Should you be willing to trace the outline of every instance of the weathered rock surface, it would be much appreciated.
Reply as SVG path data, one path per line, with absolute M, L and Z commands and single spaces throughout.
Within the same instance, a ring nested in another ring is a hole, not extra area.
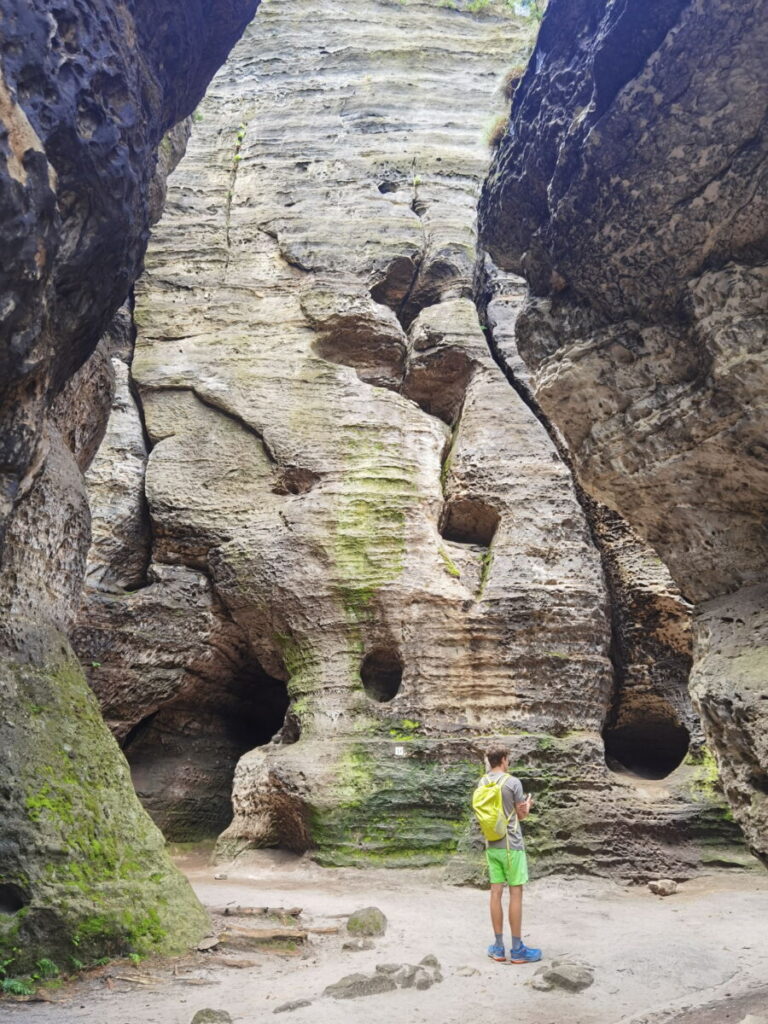
M 439 963 L 434 956 L 430 955 L 421 960 L 419 964 L 391 963 L 377 965 L 375 973 L 371 974 L 357 973 L 345 976 L 335 983 L 326 987 L 324 994 L 338 999 L 357 998 L 364 996 L 379 994 L 399 988 L 425 990 L 443 981 Z
M 307 999 L 298 999 L 288 1001 L 277 1006 L 272 1012 L 275 1013 L 290 1012 L 312 1005 L 312 1001 Z
M 607 770 L 600 732 L 618 700 L 611 655 L 613 601 L 588 518 L 554 441 L 489 353 L 473 294 L 475 197 L 487 157 L 478 136 L 514 39 L 522 55 L 531 28 L 502 7 L 475 13 L 434 4 L 367 3 L 354 13 L 293 2 L 270 0 L 211 87 L 184 160 L 173 177 L 136 300 L 137 346 L 133 365 L 149 441 L 143 486 L 152 526 L 152 564 L 205 575 L 218 621 L 236 629 L 262 674 L 285 685 L 291 704 L 273 743 L 256 738 L 234 772 L 233 819 L 218 846 L 228 856 L 254 844 L 309 849 L 322 863 L 431 863 L 463 844 L 470 874 L 477 863 L 467 831 L 467 795 L 478 774 L 480 752 L 493 735 L 512 739 L 517 768 L 537 795 L 541 818 L 528 832 L 545 868 L 684 875 L 709 855 L 727 859 L 734 832 L 712 787 L 711 765 L 686 764 L 650 798 L 642 782 Z M 647 695 L 685 729 L 694 722 L 684 692 L 687 611 L 668 581 L 650 575 L 642 608 L 659 628 L 647 648 L 631 640 L 636 614 L 628 608 L 623 634 L 638 670 L 622 692 Z M 104 633 L 127 637 L 102 686 L 97 669 L 91 679 L 106 707 L 121 704 L 141 721 L 144 672 L 155 694 L 165 627 L 152 636 L 129 620 L 142 591 L 102 604 Z M 158 734 L 141 740 L 143 785 L 160 793 L 164 759 Z M 117 679 L 137 651 L 144 666 L 121 698 Z M 76 636 L 86 662 L 92 645 L 87 604 Z M 167 702 L 182 693 L 186 664 L 175 659 Z M 600 794 L 598 820 L 582 811 L 585 786 Z M 655 642 L 674 656 L 667 671 L 652 668 Z M 643 590 L 643 576 L 625 583 L 626 593 Z
M 191 1024 L 231 1024 L 232 1018 L 228 1011 L 206 1008 L 196 1012 L 192 1020 Z
M 648 886 L 651 892 L 664 897 L 674 895 L 677 891 L 677 883 L 672 879 L 657 879 L 649 882 Z
M 614 669 L 614 690 L 612 708 L 602 728 L 608 762 L 648 778 L 667 776 L 680 762 L 690 746 L 699 751 L 703 740 L 699 721 L 691 706 L 687 685 L 692 652 L 691 611 L 657 553 L 631 529 L 621 516 L 578 488 L 579 498 L 601 557 L 610 602 L 612 639 L 611 658 Z M 476 278 L 477 293 L 483 308 L 491 350 L 510 383 L 542 421 L 562 458 L 571 466 L 571 456 L 562 434 L 542 415 L 533 392 L 530 372 L 520 356 L 514 329 L 523 304 L 525 286 L 522 278 L 499 272 L 486 257 Z
M 66 639 L 78 607 L 91 525 L 82 476 L 103 435 L 113 387 L 111 362 L 104 348 L 83 365 L 139 272 L 152 216 L 163 190 L 160 179 L 179 153 L 178 131 L 167 143 L 158 178 L 156 150 L 167 129 L 193 110 L 209 79 L 255 8 L 248 0 L 179 6 L 170 2 L 134 4 L 10 2 L 3 6 L 3 44 L 0 89 L 0 497 L 0 684 L 3 693 L 0 723 L 0 816 L 3 822 L 3 855 L 0 859 L 0 958 L 20 971 L 40 957 L 95 956 L 132 950 L 178 948 L 197 938 L 205 927 L 205 915 L 185 882 L 169 865 L 160 835 L 136 801 L 124 761 L 104 725 Z
M 338 999 L 358 998 L 363 996 L 376 995 L 386 992 L 396 990 L 397 984 L 391 976 L 377 972 L 373 974 L 357 973 L 345 976 L 335 983 L 326 987 L 323 994 Z
M 352 935 L 369 937 L 382 935 L 386 932 L 387 924 L 387 919 L 381 910 L 375 907 L 368 907 L 354 912 L 347 920 L 347 930 Z
M 488 176 L 479 208 L 482 239 L 497 265 L 526 275 L 532 292 L 516 323 L 516 338 L 539 407 L 565 437 L 582 483 L 593 496 L 616 509 L 654 546 L 688 599 L 703 607 L 699 649 L 709 653 L 713 623 L 708 603 L 729 596 L 759 618 L 762 611 L 753 605 L 768 565 L 765 517 L 768 507 L 766 354 L 768 221 L 765 108 L 757 99 L 766 85 L 765 45 L 768 40 L 768 13 L 763 2 L 745 10 L 729 0 L 701 6 L 691 2 L 609 5 L 553 0 L 545 17 L 533 59 L 513 98 L 510 124 Z M 755 848 L 765 854 L 766 751 L 754 738 L 765 733 L 765 671 L 756 670 L 746 683 L 741 659 L 762 656 L 745 631 L 718 666 L 719 679 L 694 665 L 694 688 L 708 736 L 716 750 L 731 803 Z
M 694 665 L 690 685 L 694 700 L 701 710 L 704 727 L 717 753 L 724 788 L 734 813 L 754 849 L 765 855 L 768 832 L 768 731 L 766 717 L 768 678 L 768 586 L 748 587 L 703 604 L 698 608 Z
M 40 424 L 50 401 L 90 353 L 138 274 L 148 234 L 157 147 L 169 127 L 190 113 L 256 7 L 254 0 L 219 3 L 205 10 L 198 4 L 181 8 L 168 0 L 159 4 L 140 0 L 129 9 L 94 0 L 86 9 L 65 1 L 52 12 L 47 4 L 11 0 L 4 8 L 4 46 L 0 92 L 3 128 L 3 190 L 2 231 L 4 309 L 0 406 L 2 413 L 2 523 L 30 485 L 45 450 Z
M 544 991 L 559 989 L 571 992 L 579 992 L 591 986 L 594 982 L 594 973 L 593 969 L 581 963 L 571 961 L 567 958 L 554 960 L 550 965 L 545 965 L 538 969 L 531 983 L 534 988 Z

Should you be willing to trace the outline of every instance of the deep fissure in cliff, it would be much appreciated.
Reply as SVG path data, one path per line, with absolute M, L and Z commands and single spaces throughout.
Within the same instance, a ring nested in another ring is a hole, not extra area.
M 609 603 L 611 626 L 611 641 L 609 655 L 613 668 L 613 688 L 611 704 L 602 729 L 606 766 L 613 771 L 649 779 L 659 779 L 668 776 L 683 762 L 689 750 L 691 735 L 680 714 L 663 696 L 652 690 L 639 696 L 627 690 L 628 658 L 623 634 L 627 626 L 611 554 L 603 540 L 599 527 L 600 515 L 618 519 L 618 515 L 607 509 L 600 511 L 596 502 L 584 489 L 577 478 L 571 456 L 561 436 L 553 427 L 537 402 L 530 388 L 516 376 L 496 341 L 493 328 L 488 321 L 488 306 L 495 294 L 495 285 L 489 266 L 489 257 L 482 252 L 478 254 L 474 283 L 474 299 L 490 354 L 509 384 L 541 423 L 570 474 L 574 489 L 595 547 L 600 555 Z M 690 668 L 690 657 L 681 659 L 677 667 L 686 679 Z

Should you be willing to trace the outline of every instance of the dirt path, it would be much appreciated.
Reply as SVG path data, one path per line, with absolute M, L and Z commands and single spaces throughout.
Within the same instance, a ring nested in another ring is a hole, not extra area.
M 549 878 L 531 884 L 527 893 L 525 936 L 543 948 L 547 959 L 569 952 L 595 968 L 595 984 L 580 993 L 540 992 L 527 985 L 535 968 L 497 965 L 483 956 L 489 940 L 485 893 L 443 885 L 437 872 L 324 870 L 304 860 L 264 852 L 219 881 L 198 858 L 180 862 L 206 906 L 242 905 L 303 906 L 302 922 L 321 929 L 341 925 L 339 935 L 313 935 L 305 950 L 294 955 L 245 952 L 195 954 L 177 961 L 110 964 L 95 975 L 55 993 L 56 1003 L 0 1004 L 0 1020 L 25 1024 L 188 1024 L 200 1007 L 224 1008 L 241 1024 L 275 1020 L 299 1024 L 350 1024 L 364 1018 L 367 1024 L 463 1024 L 468 1020 L 516 1019 L 517 1024 L 719 1024 L 741 1021 L 747 1013 L 768 1012 L 768 875 L 752 873 L 706 875 L 683 885 L 677 895 L 662 900 L 644 889 L 589 879 Z M 340 1002 L 321 995 L 325 986 L 354 971 L 370 972 L 383 961 L 416 963 L 430 952 L 443 964 L 444 981 L 425 991 L 401 990 Z M 345 921 L 337 916 L 371 904 L 381 907 L 390 921 L 387 933 L 370 951 L 342 952 Z M 273 1018 L 273 1009 L 286 1000 L 312 999 L 310 1006 Z

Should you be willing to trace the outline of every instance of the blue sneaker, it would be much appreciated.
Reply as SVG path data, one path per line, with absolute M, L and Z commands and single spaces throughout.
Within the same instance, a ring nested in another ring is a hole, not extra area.
M 541 950 L 527 947 L 524 944 L 514 950 L 510 949 L 507 962 L 515 964 L 530 963 L 539 962 L 542 958 L 542 954 Z
M 504 963 L 506 962 L 505 951 L 503 945 L 497 945 L 493 944 L 488 947 L 487 954 L 493 960 Z

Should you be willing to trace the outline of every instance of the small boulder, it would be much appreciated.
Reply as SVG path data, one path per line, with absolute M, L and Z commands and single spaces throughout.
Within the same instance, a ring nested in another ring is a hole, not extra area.
M 197 1012 L 192 1019 L 191 1024 L 232 1024 L 232 1018 L 227 1011 L 205 1008 Z
M 554 988 L 554 984 L 546 979 L 543 975 L 535 975 L 530 981 L 531 987 L 539 991 L 550 991 Z
M 345 942 L 342 946 L 342 951 L 352 952 L 370 950 L 375 948 L 375 944 L 371 939 L 357 938 Z
M 590 987 L 594 981 L 594 974 L 591 968 L 581 964 L 560 962 L 556 965 L 548 965 L 539 969 L 531 982 L 532 987 L 542 991 L 549 991 L 556 987 L 566 991 L 577 992 Z
M 391 976 L 380 973 L 368 974 L 356 973 L 342 978 L 337 982 L 326 987 L 323 994 L 338 999 L 355 998 L 378 994 L 396 989 L 397 985 Z
M 478 969 L 470 965 L 463 965 L 457 969 L 456 974 L 463 977 L 469 977 L 477 975 L 480 973 Z
M 369 937 L 385 935 L 388 920 L 381 910 L 375 907 L 368 907 L 357 911 L 350 915 L 347 924 L 347 929 L 350 934 L 357 936 Z
M 432 954 L 428 954 L 420 960 L 420 965 L 435 968 L 439 970 L 441 965 L 436 956 Z
M 431 987 L 433 983 L 433 976 L 428 971 L 420 967 L 416 969 L 414 980 L 414 987 L 418 990 L 425 990 Z
M 281 1004 L 274 1009 L 273 1013 L 289 1012 L 308 1006 L 312 1005 L 311 1000 L 305 999 L 299 999 L 293 1000 Z
M 671 879 L 657 879 L 649 882 L 648 887 L 652 893 L 661 896 L 669 896 L 675 894 L 678 888 L 677 883 Z
M 403 964 L 398 972 L 394 977 L 396 984 L 401 988 L 411 988 L 414 984 L 417 968 L 413 965 Z
M 401 970 L 404 965 L 396 963 L 387 963 L 383 964 L 376 965 L 376 972 L 389 975 L 395 975 Z

